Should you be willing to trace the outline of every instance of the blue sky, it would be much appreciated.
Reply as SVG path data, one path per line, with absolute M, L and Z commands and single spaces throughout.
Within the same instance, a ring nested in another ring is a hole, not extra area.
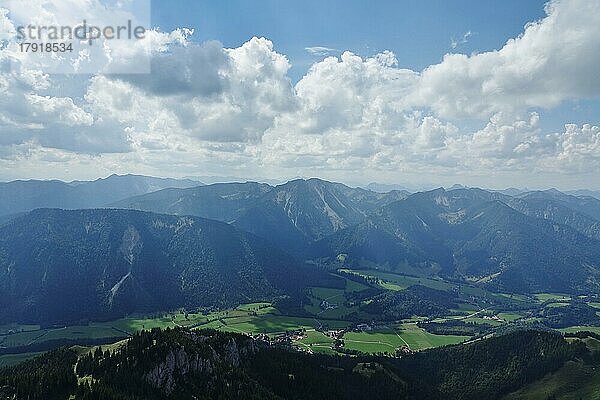
M 227 47 L 237 47 L 253 36 L 263 36 L 276 43 L 276 50 L 287 55 L 292 63 L 294 78 L 299 79 L 316 59 L 305 52 L 306 47 L 321 46 L 350 51 L 363 56 L 370 56 L 384 50 L 391 50 L 396 54 L 402 67 L 418 70 L 439 62 L 444 54 L 451 51 L 464 53 L 481 52 L 501 48 L 509 38 L 518 36 L 527 22 L 541 19 L 545 14 L 543 8 L 545 1 L 533 0 L 493 0 L 375 1 L 311 0 L 298 2 L 275 0 L 244 1 L 176 0 L 172 1 L 153 1 L 152 6 L 152 23 L 166 32 L 182 26 L 195 28 L 193 39 L 197 41 L 219 40 Z M 459 40 L 470 30 L 471 34 L 467 43 L 462 43 L 455 49 L 450 48 L 452 39 Z

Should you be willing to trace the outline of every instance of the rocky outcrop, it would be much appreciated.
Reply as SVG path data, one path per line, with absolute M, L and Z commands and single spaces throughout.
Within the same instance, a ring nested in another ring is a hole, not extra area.
M 145 375 L 145 380 L 154 387 L 163 391 L 167 396 L 171 394 L 175 388 L 179 379 L 184 378 L 188 375 L 194 375 L 203 374 L 210 377 L 219 368 L 239 367 L 245 357 L 256 353 L 258 349 L 254 341 L 250 339 L 241 344 L 232 338 L 220 348 L 216 348 L 211 344 L 207 343 L 202 352 L 186 350 L 184 346 L 169 351 L 164 358 L 164 360 L 158 364 Z M 207 341 L 207 337 L 190 332 L 189 334 L 196 344 L 200 344 Z

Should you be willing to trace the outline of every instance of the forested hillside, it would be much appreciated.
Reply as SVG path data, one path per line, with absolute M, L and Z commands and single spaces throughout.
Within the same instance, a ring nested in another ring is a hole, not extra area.
M 284 294 L 293 294 L 312 284 L 335 279 L 324 273 L 300 263 L 284 252 L 263 240 L 224 223 L 198 218 L 161 215 L 129 210 L 93 210 L 69 211 L 41 209 L 18 218 L 0 228 L 0 319 L 4 321 L 59 323 L 90 319 L 114 318 L 132 312 L 147 312 L 187 307 L 225 307 L 249 301 L 272 300 Z
M 138 334 L 123 344 L 79 352 L 74 349 L 61 349 L 15 367 L 0 370 L 0 385 L 3 397 L 36 400 L 63 400 L 74 394 L 77 399 L 119 400 L 124 399 L 328 399 L 496 399 L 505 394 L 560 368 L 565 362 L 579 358 L 590 358 L 584 342 L 567 343 L 559 334 L 534 331 L 521 331 L 467 345 L 447 347 L 406 356 L 396 360 L 373 357 L 343 357 L 311 356 L 278 348 L 271 348 L 242 335 L 209 331 L 193 331 L 174 329 L 148 331 Z

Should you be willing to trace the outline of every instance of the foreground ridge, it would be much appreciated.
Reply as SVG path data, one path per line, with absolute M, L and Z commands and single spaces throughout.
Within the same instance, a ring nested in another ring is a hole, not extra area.
M 87 349 L 75 347 L 58 349 L 15 367 L 0 370 L 0 393 L 3 399 L 214 399 L 273 399 L 286 398 L 319 399 L 418 399 L 458 399 L 499 398 L 561 368 L 567 362 L 580 360 L 591 365 L 600 361 L 597 353 L 590 353 L 583 341 L 567 342 L 560 334 L 531 330 L 519 331 L 466 345 L 449 346 L 396 358 L 310 355 L 268 345 L 244 335 L 206 330 L 173 329 L 141 331 L 129 339 L 112 345 Z

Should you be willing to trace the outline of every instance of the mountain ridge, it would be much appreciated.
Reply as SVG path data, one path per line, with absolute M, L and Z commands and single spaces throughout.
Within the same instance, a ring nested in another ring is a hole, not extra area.
M 55 180 L 19 180 L 0 183 L 0 215 L 10 215 L 33 210 L 37 208 L 53 207 L 74 209 L 83 208 L 92 208 L 104 206 L 110 203 L 139 194 L 151 192 L 161 188 L 170 187 L 189 187 L 202 185 L 202 183 L 189 180 L 180 180 L 169 178 L 160 178 L 138 175 L 119 175 L 113 174 L 106 178 L 102 178 L 92 181 L 78 181 L 66 182 Z
M 412 264 L 421 269 L 423 274 L 437 274 L 471 280 L 487 279 L 505 290 L 531 291 L 560 290 L 574 291 L 593 288 L 598 290 L 600 262 L 600 243 L 569 226 L 549 220 L 526 216 L 502 201 L 507 198 L 477 189 L 461 189 L 449 191 L 440 188 L 429 192 L 417 193 L 402 201 L 391 203 L 369 217 L 368 221 L 341 231 L 319 242 L 314 246 L 316 254 L 332 259 L 341 253 L 349 253 L 345 264 L 365 265 L 361 260 L 366 254 L 373 262 L 386 265 L 391 270 Z
M 283 294 L 292 294 L 313 283 L 332 279 L 304 265 L 262 239 L 221 222 L 194 217 L 181 217 L 130 210 L 73 210 L 39 209 L 15 219 L 0 228 L 0 319 L 45 322 L 72 321 L 120 316 L 132 312 L 148 312 L 186 307 L 190 308 L 215 306 L 224 307 L 250 301 L 272 300 Z

